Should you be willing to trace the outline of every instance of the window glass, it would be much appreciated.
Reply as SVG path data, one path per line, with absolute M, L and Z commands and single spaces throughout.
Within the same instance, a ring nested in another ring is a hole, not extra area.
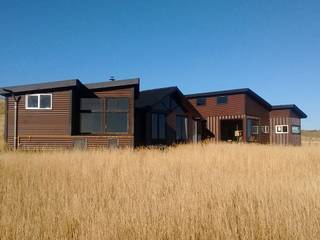
M 26 106 L 29 108 L 36 108 L 40 107 L 38 105 L 38 97 L 40 96 L 36 95 L 28 95 L 27 98 L 28 98 L 27 101 L 28 105 Z
M 128 111 L 129 107 L 128 98 L 108 98 L 107 101 L 107 111 Z
M 165 139 L 165 115 L 163 114 L 159 114 L 158 122 L 159 126 L 159 139 L 163 139 L 161 140 Z
M 186 117 L 182 116 L 177 116 L 176 119 L 176 140 L 187 140 L 188 136 L 188 122 Z
M 101 133 L 102 131 L 101 117 L 101 113 L 100 113 L 94 112 L 96 113 L 81 113 L 80 116 L 80 132 L 83 133 Z
M 101 111 L 102 107 L 102 103 L 101 99 L 97 98 L 81 98 L 80 103 L 80 108 L 81 110 L 94 111 Z
M 51 95 L 40 95 L 40 108 L 51 108 Z
M 284 133 L 288 133 L 288 126 L 284 125 L 283 127 L 282 125 L 282 132 Z
M 127 132 L 128 130 L 128 114 L 125 112 L 110 112 L 106 113 L 106 128 L 107 132 L 111 133 L 118 133 Z
M 197 98 L 197 106 L 207 105 L 206 104 L 206 98 Z
M 226 96 L 218 96 L 217 99 L 217 104 L 227 104 L 228 100 L 228 97 Z
M 158 139 L 158 114 L 154 113 L 152 113 L 152 139 Z
M 301 133 L 301 129 L 300 126 L 294 125 L 292 127 L 292 133 L 295 134 L 300 134 Z

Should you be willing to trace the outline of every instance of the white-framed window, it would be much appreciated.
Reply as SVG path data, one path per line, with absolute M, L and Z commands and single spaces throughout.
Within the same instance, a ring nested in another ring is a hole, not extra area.
M 25 108 L 28 109 L 52 109 L 52 94 L 28 94 L 30 95 L 25 95 Z
M 292 124 L 291 129 L 292 134 L 301 134 L 301 127 L 298 125 L 293 125 Z
M 269 126 L 265 125 L 267 126 L 261 126 L 261 129 L 262 133 L 268 134 L 269 132 Z
M 287 134 L 288 132 L 288 125 L 277 125 L 276 124 L 275 129 L 276 134 Z
M 250 132 L 254 135 L 258 135 L 259 133 L 259 126 L 255 125 L 253 126 L 252 127 L 252 132 Z

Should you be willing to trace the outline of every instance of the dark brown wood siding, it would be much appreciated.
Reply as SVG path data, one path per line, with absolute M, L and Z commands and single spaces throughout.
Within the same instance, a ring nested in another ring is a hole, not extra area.
M 70 110 L 70 96 L 71 90 L 63 90 L 65 91 L 45 92 L 52 94 L 52 109 L 26 109 L 25 105 L 25 101 L 26 95 L 21 95 L 18 104 L 18 120 L 17 135 L 20 136 L 45 135 L 45 136 L 66 135 L 70 134 L 69 114 Z M 9 147 L 13 147 L 14 116 L 14 101 L 12 97 L 8 97 L 8 143 Z
M 207 122 L 207 129 L 215 140 L 219 142 L 220 136 L 220 124 L 221 120 L 236 119 L 242 119 L 243 121 L 244 135 L 245 133 L 245 129 L 246 107 L 246 94 L 236 94 L 234 95 L 228 95 L 228 100 L 227 104 L 217 104 L 217 96 L 206 97 L 206 104 L 202 106 L 197 106 L 197 98 L 193 98 L 189 99 L 192 104 L 200 113 Z M 245 138 L 242 139 L 245 141 Z
M 129 87 L 125 87 L 113 89 L 92 91 L 92 93 L 99 97 L 129 97 L 128 128 L 128 133 L 122 134 L 108 134 L 79 136 L 78 131 L 80 115 L 79 114 L 79 101 L 82 96 L 83 92 L 79 92 L 75 90 L 63 90 L 48 92 L 52 94 L 52 110 L 38 109 L 25 109 L 25 95 L 22 95 L 18 104 L 18 147 L 23 149 L 44 148 L 72 148 L 74 145 L 74 141 L 80 138 L 86 140 L 88 148 L 101 147 L 109 147 L 112 141 L 116 141 L 118 146 L 123 147 L 134 147 L 134 118 L 134 87 Z M 8 146 L 13 148 L 14 102 L 13 97 L 8 97 Z

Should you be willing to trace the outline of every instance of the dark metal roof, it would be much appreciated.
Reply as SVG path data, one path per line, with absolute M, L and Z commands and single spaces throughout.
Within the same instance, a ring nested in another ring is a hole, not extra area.
M 118 80 L 102 82 L 94 83 L 84 84 L 87 88 L 92 90 L 95 89 L 99 89 L 115 87 L 125 86 L 132 85 L 139 85 L 140 81 L 140 79 L 138 78 L 134 78 L 132 79 Z
M 6 95 L 10 94 L 7 90 L 11 91 L 14 93 L 34 92 L 38 91 L 51 89 L 75 87 L 81 84 L 80 80 L 76 79 L 73 79 L 69 80 L 56 81 L 41 83 L 24 85 L 12 86 L 4 87 L 0 88 L 0 95 Z M 140 80 L 138 79 L 140 78 L 133 78 L 135 79 L 118 80 L 103 82 L 95 83 L 83 84 L 85 87 L 91 90 L 96 89 L 100 89 L 116 87 L 131 85 L 139 85 Z
M 67 80 L 48 82 L 35 84 L 21 85 L 16 86 L 0 87 L 0 95 L 7 95 L 9 94 L 8 91 L 4 91 L 7 90 L 11 91 L 14 93 L 21 93 L 26 92 L 43 90 L 50 89 L 64 88 L 73 87 L 77 86 L 77 85 L 79 81 L 78 79 L 70 79 L 72 80 Z
M 160 88 L 156 89 L 146 90 L 140 92 L 139 97 L 135 102 L 135 107 L 138 108 L 142 108 L 152 106 L 159 102 L 165 97 L 169 95 L 178 90 L 178 88 L 176 87 L 167 87 L 165 88 Z
M 276 105 L 272 106 L 272 110 L 284 110 L 288 109 L 293 111 L 295 113 L 301 118 L 307 118 L 307 115 L 299 108 L 294 104 L 290 104 L 288 105 Z
M 240 89 L 236 89 L 219 91 L 210 92 L 191 94 L 185 96 L 188 98 L 209 97 L 216 96 L 230 95 L 241 94 L 246 94 L 250 96 L 259 102 L 264 105 L 268 108 L 271 109 L 272 106 L 265 100 L 249 88 L 244 88 Z
M 135 102 L 135 107 L 139 109 L 145 109 L 153 106 L 158 103 L 167 96 L 168 96 L 174 93 L 177 93 L 180 98 L 181 102 L 181 104 L 189 109 L 192 113 L 197 115 L 198 118 L 202 119 L 202 116 L 179 89 L 178 87 L 174 86 L 172 87 L 161 88 L 142 91 L 140 92 L 139 97 Z

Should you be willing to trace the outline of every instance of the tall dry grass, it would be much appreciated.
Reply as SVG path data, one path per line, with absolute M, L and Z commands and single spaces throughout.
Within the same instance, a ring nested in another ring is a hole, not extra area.
M 42 152 L 38 153 L 16 152 L 5 152 L 0 154 L 0 239 L 309 239 L 319 239 L 320 233 L 320 149 L 314 146 L 294 147 L 284 147 L 249 145 L 209 145 L 187 145 L 162 151 L 158 150 L 133 150 L 73 152 Z

